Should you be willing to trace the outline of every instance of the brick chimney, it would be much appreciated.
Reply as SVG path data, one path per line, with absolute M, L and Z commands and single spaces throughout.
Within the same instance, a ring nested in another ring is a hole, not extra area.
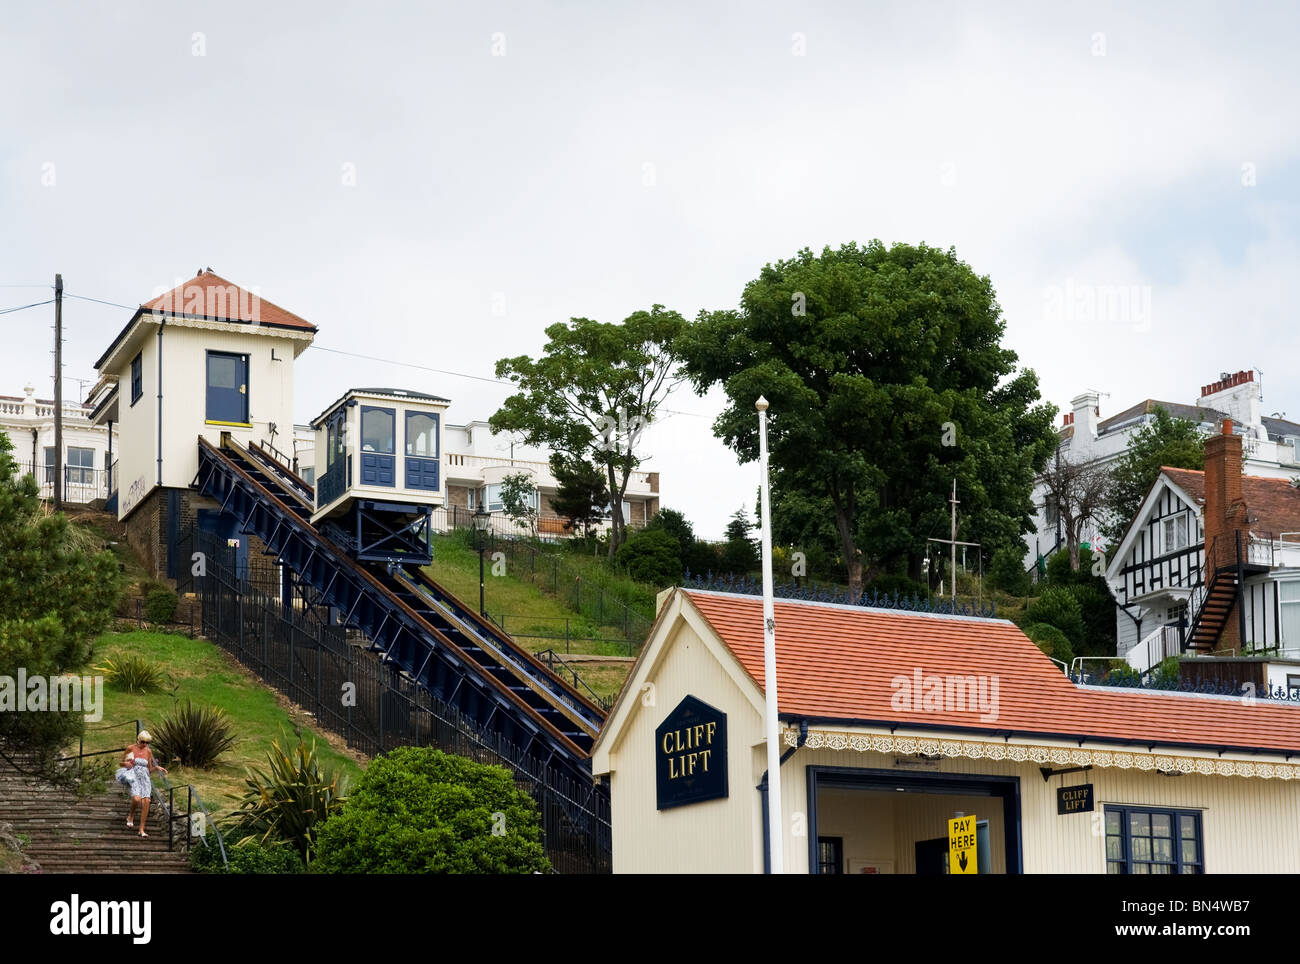
M 1242 438 L 1234 434 L 1232 418 L 1224 418 L 1220 433 L 1209 436 L 1205 443 L 1204 473 L 1205 485 L 1205 501 L 1203 513 L 1206 579 L 1215 568 L 1228 565 L 1236 561 L 1234 532 L 1247 530 L 1247 512 L 1242 493 Z M 1235 603 L 1222 630 L 1221 646 L 1227 648 L 1240 647 Z

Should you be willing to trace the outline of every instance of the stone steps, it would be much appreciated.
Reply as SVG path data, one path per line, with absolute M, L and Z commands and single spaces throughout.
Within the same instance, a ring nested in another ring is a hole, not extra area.
M 0 758 L 0 823 L 10 824 L 13 834 L 26 841 L 23 852 L 46 873 L 191 873 L 187 859 L 180 850 L 167 850 L 168 823 L 157 804 L 150 808 L 149 837 L 140 839 L 137 828 L 125 827 L 129 798 L 116 785 L 100 796 L 80 799 L 64 790 L 35 782 L 23 771 L 31 767 L 31 759 L 17 759 L 18 770 Z M 184 833 L 184 827 L 176 826 L 178 836 Z

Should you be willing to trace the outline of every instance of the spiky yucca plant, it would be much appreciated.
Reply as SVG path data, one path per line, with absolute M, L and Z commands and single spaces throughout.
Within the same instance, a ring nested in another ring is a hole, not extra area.
M 297 746 L 287 753 L 276 740 L 268 753 L 269 773 L 249 768 L 245 782 L 248 788 L 231 820 L 231 831 L 252 833 L 264 844 L 282 839 L 297 850 L 306 865 L 310 865 L 314 853 L 317 833 L 322 822 L 343 808 L 347 791 L 347 779 L 331 770 L 321 770 L 314 740 L 309 746 L 299 737 Z
M 216 706 L 195 706 L 188 697 L 159 723 L 154 732 L 154 750 L 163 760 L 208 770 L 214 766 L 219 755 L 235 745 L 234 727 L 226 713 Z
M 136 654 L 127 653 L 115 659 L 107 659 L 95 670 L 103 674 L 108 684 L 131 693 L 143 693 L 154 692 L 162 688 L 163 676 L 161 668 L 156 664 Z

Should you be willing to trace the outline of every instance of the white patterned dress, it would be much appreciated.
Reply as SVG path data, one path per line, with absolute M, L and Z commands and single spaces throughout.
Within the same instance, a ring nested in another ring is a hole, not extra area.
M 133 757 L 133 766 L 130 771 L 130 779 L 131 795 L 136 798 L 149 799 L 152 793 L 152 785 L 150 777 L 149 757 Z

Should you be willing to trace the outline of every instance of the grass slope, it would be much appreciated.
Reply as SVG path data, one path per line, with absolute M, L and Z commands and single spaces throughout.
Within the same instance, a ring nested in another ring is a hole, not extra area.
M 196 703 L 217 705 L 228 713 L 236 729 L 237 745 L 221 757 L 217 767 L 207 771 L 177 766 L 168 768 L 171 782 L 178 787 L 193 783 L 212 816 L 231 811 L 237 805 L 227 794 L 243 794 L 245 766 L 266 770 L 266 751 L 285 733 L 293 744 L 292 725 L 300 725 L 308 743 L 315 737 L 322 766 L 343 770 L 354 782 L 361 772 L 357 755 L 343 749 L 343 741 L 316 728 L 309 716 L 289 710 L 287 702 L 209 641 L 153 632 L 108 633 L 96 640 L 93 659 L 79 672 L 91 675 L 103 659 L 134 653 L 160 665 L 172 691 L 147 694 L 126 693 L 105 684 L 103 717 L 99 723 L 87 724 L 86 751 L 122 747 L 134 737 L 133 721 L 141 718 L 146 729 L 155 729 L 162 717 L 187 696 Z M 105 725 L 127 723 L 108 729 Z

